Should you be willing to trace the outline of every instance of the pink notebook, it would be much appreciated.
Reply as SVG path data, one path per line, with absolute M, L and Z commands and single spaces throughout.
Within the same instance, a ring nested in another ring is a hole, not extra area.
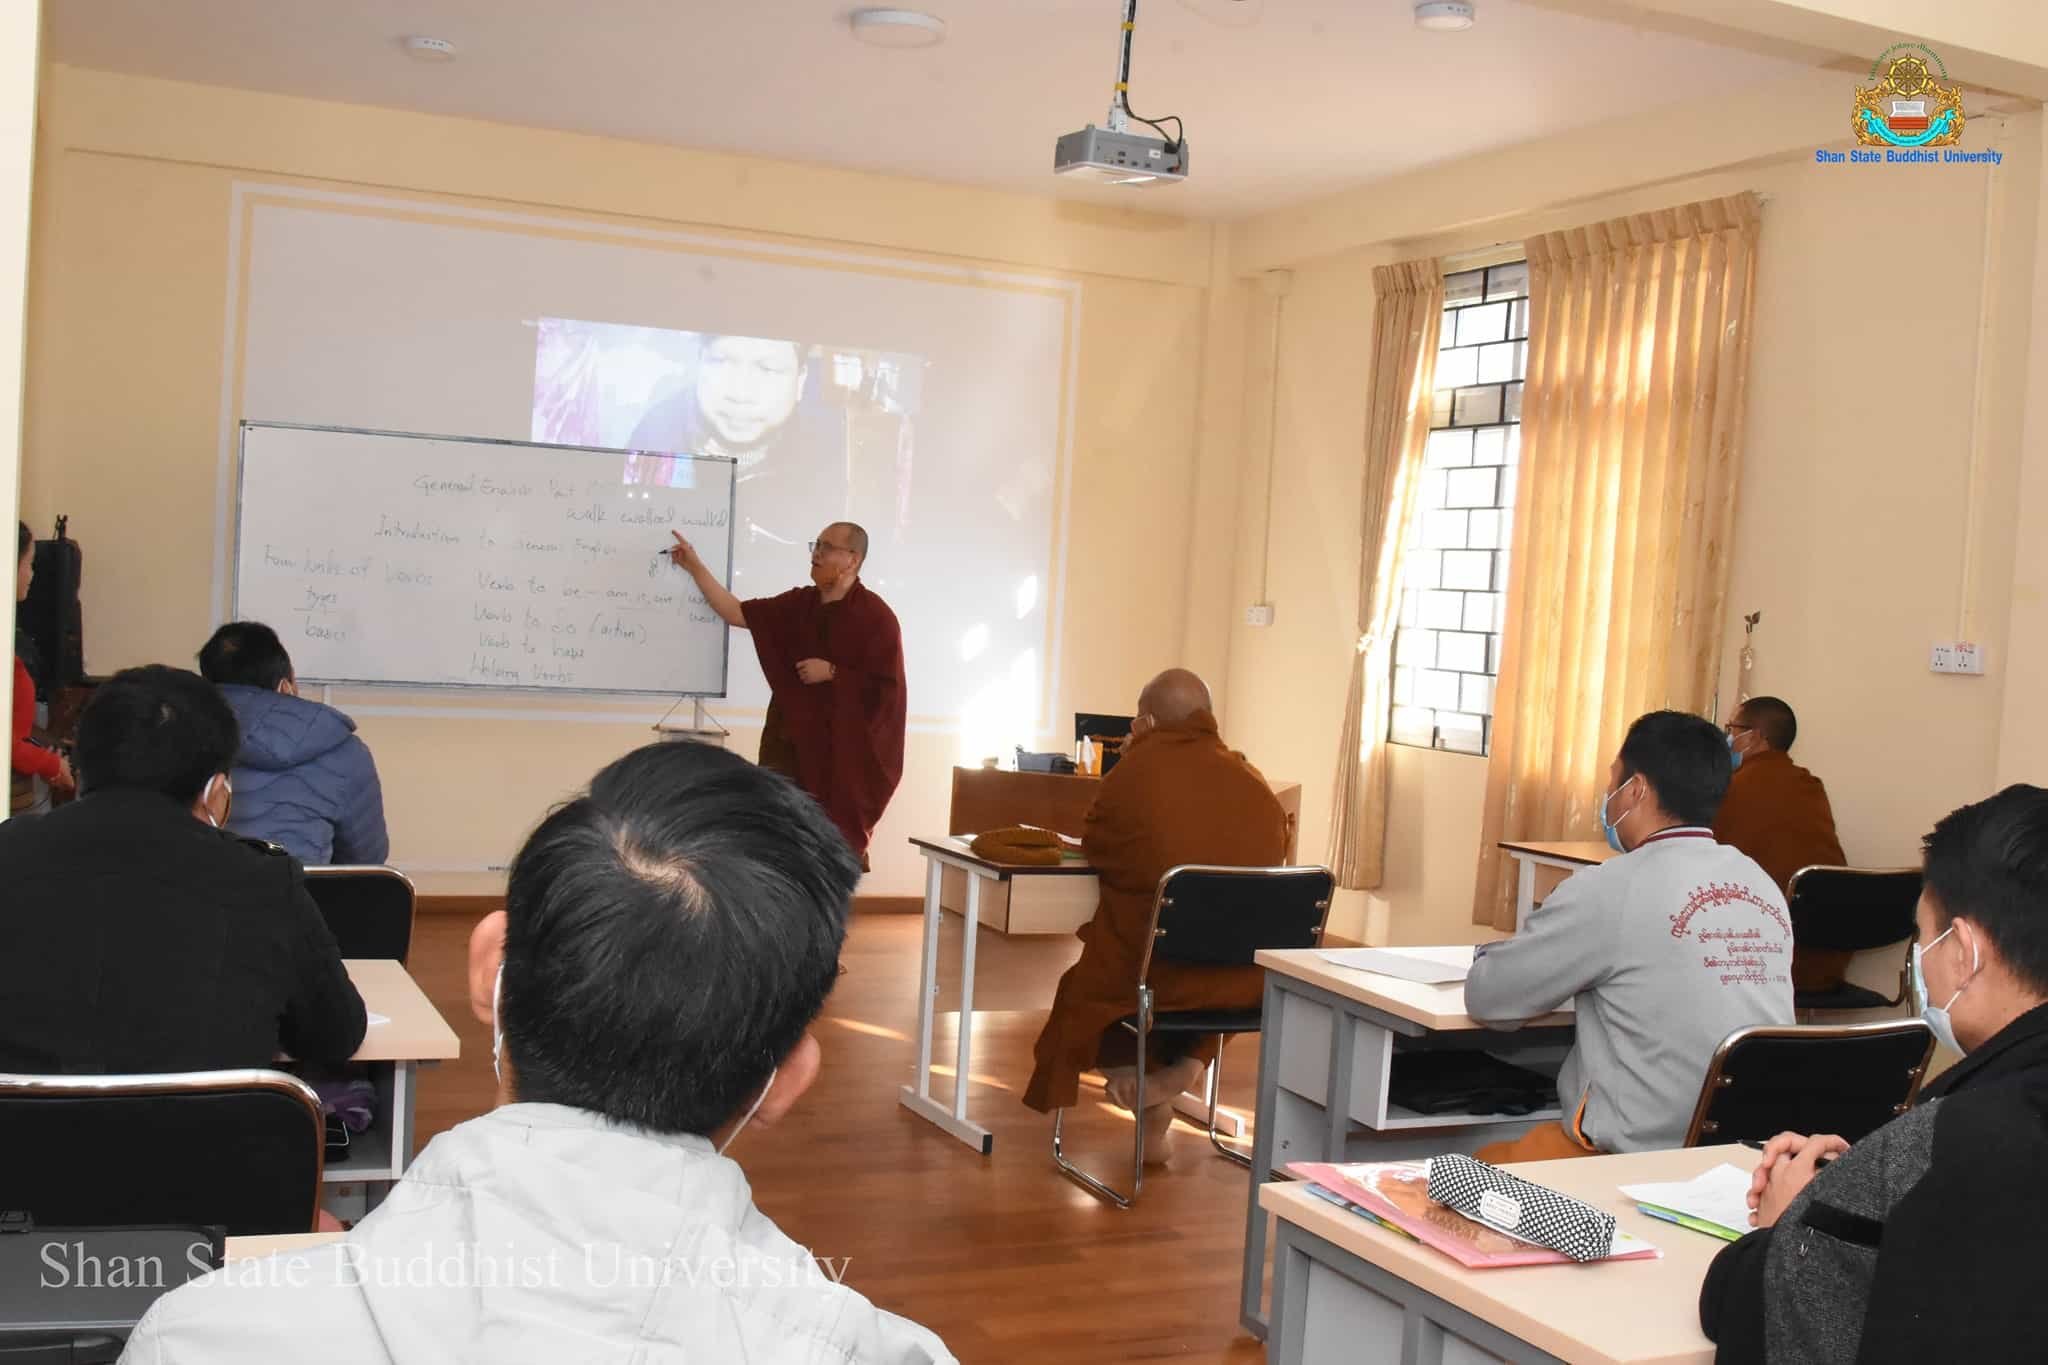
M 1383 1225 L 1445 1253 L 1467 1268 L 1480 1269 L 1530 1265 L 1575 1264 L 1569 1256 L 1516 1239 L 1471 1220 L 1427 1197 L 1428 1162 L 1424 1161 L 1353 1164 L 1291 1163 L 1285 1169 L 1291 1175 L 1338 1195 Z M 1609 1261 L 1660 1257 L 1657 1247 L 1618 1229 Z

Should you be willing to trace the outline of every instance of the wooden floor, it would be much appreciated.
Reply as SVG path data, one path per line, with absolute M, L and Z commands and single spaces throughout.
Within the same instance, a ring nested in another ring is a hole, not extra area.
M 817 1256 L 851 1259 L 846 1281 L 879 1305 L 928 1325 L 969 1365 L 1054 1361 L 1067 1365 L 1173 1359 L 1212 1362 L 1262 1362 L 1264 1348 L 1238 1328 L 1236 1316 L 1247 1172 L 1215 1156 L 1195 1129 L 1176 1125 L 1173 1168 L 1153 1175 L 1132 1211 L 1107 1207 L 1061 1176 L 1050 1163 L 1048 1121 L 1018 1100 L 1031 1068 L 1031 1049 L 1058 976 L 1080 951 L 1074 939 L 1010 938 L 984 930 L 977 945 L 976 1024 L 970 1114 L 995 1132 L 995 1153 L 983 1158 L 897 1105 L 897 1090 L 913 1073 L 921 919 L 913 915 L 856 915 L 843 957 L 847 970 L 816 1029 L 826 1053 L 822 1078 L 781 1127 L 746 1131 L 731 1150 L 752 1181 L 758 1206 Z M 419 917 L 410 969 L 462 1039 L 462 1060 L 422 1071 L 418 1113 L 421 1141 L 489 1107 L 493 1091 L 488 1030 L 469 1013 L 462 965 L 473 915 L 432 914 Z M 1084 1107 L 1068 1121 L 1068 1151 L 1091 1169 L 1128 1171 L 1130 1125 L 1084 1083 Z M 1229 1048 L 1224 1100 L 1248 1108 L 1256 1069 L 1257 1039 L 1245 1038 Z M 959 921 L 950 917 L 941 963 L 957 963 Z M 941 973 L 941 1006 L 954 1000 L 955 972 Z M 943 1055 L 950 1060 L 953 1016 L 941 1016 Z

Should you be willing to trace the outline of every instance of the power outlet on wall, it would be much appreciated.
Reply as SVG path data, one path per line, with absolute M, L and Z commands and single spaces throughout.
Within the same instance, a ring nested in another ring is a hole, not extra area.
M 1275 618 L 1275 607 L 1267 602 L 1248 606 L 1245 611 L 1245 625 L 1255 627 L 1272 626 Z
M 1974 642 L 1937 642 L 1931 647 L 1930 670 L 1936 673 L 1982 675 L 1985 670 L 1984 649 Z

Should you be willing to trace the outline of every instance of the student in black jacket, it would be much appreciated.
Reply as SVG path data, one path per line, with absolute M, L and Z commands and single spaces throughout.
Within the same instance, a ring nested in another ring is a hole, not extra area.
M 366 1033 L 366 1011 L 293 858 L 223 831 L 231 796 L 227 774 L 239 746 L 235 716 L 213 686 L 188 671 L 156 666 L 126 670 L 98 688 L 80 720 L 75 754 L 82 799 L 39 819 L 0 825 L 0 1072 L 121 1074 L 270 1066 L 280 1049 L 304 1061 L 342 1061 L 353 1053 Z
M 1927 1087 L 1917 1107 L 1851 1146 L 1838 1137 L 1779 1136 L 1768 1146 L 1750 1197 L 1758 1229 L 1720 1253 L 1709 1272 L 1701 1299 L 1701 1322 L 1723 1365 L 1853 1361 L 1868 1365 L 2038 1361 L 2048 1355 L 2048 1301 L 2039 1272 L 2048 1252 L 2048 789 L 2017 786 L 1946 816 L 1927 838 L 1915 957 L 1923 1018 L 1965 1058 Z

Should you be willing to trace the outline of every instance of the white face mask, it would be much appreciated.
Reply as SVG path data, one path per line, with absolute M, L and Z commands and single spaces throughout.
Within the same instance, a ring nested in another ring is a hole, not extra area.
M 208 784 L 201 798 L 203 815 L 209 825 L 217 829 L 222 828 L 222 822 L 213 815 L 211 801 L 216 783 L 224 790 L 228 799 L 231 803 L 232 788 L 225 774 L 217 774 Z
M 492 1007 L 492 1055 L 494 1076 L 502 1086 L 503 1081 L 502 1070 L 503 1036 L 500 1020 L 500 1005 L 502 993 L 503 964 L 501 959 L 494 980 Z M 779 1073 L 779 1065 L 771 1069 L 771 1074 L 741 1120 L 715 1149 L 716 1154 L 723 1155 L 737 1137 L 747 1126 L 763 1104 Z
M 1952 994 L 1946 1005 L 1935 1006 L 1929 997 L 1923 965 L 1924 949 L 1916 942 L 1912 955 L 1912 985 L 1922 1002 L 1921 1016 L 1944 1045 L 1958 1053 L 1964 1052 L 1954 1033 L 1949 1010 L 1976 974 L 1980 966 L 1975 942 L 1972 938 L 1971 976 Z M 1956 926 L 1953 924 L 1926 947 L 1930 949 L 1954 932 Z

